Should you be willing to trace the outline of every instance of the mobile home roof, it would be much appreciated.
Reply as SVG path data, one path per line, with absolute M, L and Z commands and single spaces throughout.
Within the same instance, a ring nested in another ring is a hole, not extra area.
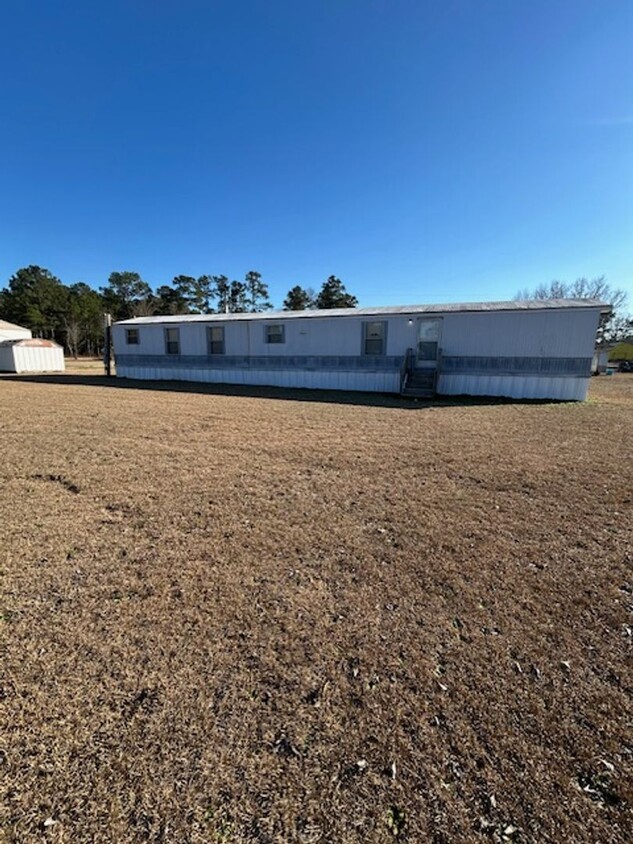
M 439 314 L 457 312 L 528 311 L 535 310 L 551 310 L 575 308 L 598 308 L 603 311 L 609 311 L 611 306 L 597 299 L 550 299 L 544 300 L 506 301 L 471 303 L 425 304 L 416 305 L 314 310 L 284 311 L 197 314 L 160 316 L 144 316 L 120 321 L 116 324 L 134 325 L 165 323 L 210 322 L 215 321 L 274 320 L 299 318 L 348 317 L 376 317 L 392 315 L 425 314 Z

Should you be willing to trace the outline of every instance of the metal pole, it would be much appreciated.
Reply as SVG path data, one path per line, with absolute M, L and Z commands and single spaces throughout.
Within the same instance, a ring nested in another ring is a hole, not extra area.
M 111 376 L 111 366 L 112 350 L 111 335 L 112 319 L 111 314 L 104 314 L 104 365 L 105 375 L 109 377 Z

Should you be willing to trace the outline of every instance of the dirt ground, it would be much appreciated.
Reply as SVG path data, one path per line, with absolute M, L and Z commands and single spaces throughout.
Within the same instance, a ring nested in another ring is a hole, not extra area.
M 111 842 L 359 844 L 363 842 L 629 842 L 633 840 L 633 747 L 630 656 L 633 630 L 633 376 L 593 378 L 590 400 L 583 404 L 448 403 L 437 407 L 377 398 L 273 392 L 269 395 L 120 383 L 74 371 L 63 377 L 0 377 L 0 545 L 2 677 L 0 695 L 0 842 Z

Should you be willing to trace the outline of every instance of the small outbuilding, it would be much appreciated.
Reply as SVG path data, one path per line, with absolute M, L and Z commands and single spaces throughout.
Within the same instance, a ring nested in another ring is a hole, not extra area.
M 10 339 L 0 340 L 0 372 L 20 373 L 63 372 L 65 368 L 63 348 L 54 341 L 28 337 L 23 339 Z
M 117 377 L 393 393 L 410 396 L 457 395 L 501 396 L 522 399 L 584 400 L 590 380 L 596 333 L 601 315 L 610 308 L 598 300 L 542 300 L 276 312 L 140 317 L 115 323 L 112 330 Z

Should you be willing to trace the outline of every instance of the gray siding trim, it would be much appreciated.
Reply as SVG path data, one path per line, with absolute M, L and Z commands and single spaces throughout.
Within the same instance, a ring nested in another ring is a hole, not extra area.
M 255 356 L 207 355 L 144 355 L 116 354 L 116 363 L 120 366 L 153 368 L 232 369 L 288 370 L 297 369 L 319 371 L 323 370 L 340 371 L 366 370 L 375 371 L 399 371 L 403 362 L 403 356 L 298 356 L 276 355 Z
M 457 374 L 516 375 L 567 376 L 578 376 L 585 377 L 591 374 L 591 358 L 575 357 L 571 358 L 555 357 L 479 357 L 441 356 L 441 372 L 448 374 Z
M 219 355 L 162 355 L 116 354 L 117 366 L 174 369 L 212 369 L 342 371 L 371 371 L 392 372 L 401 370 L 404 360 L 403 356 L 366 356 L 299 356 L 277 355 L 251 356 Z M 440 364 L 440 374 L 505 375 L 523 376 L 530 375 L 557 377 L 585 377 L 591 374 L 591 358 L 487 357 L 474 357 L 442 356 Z

